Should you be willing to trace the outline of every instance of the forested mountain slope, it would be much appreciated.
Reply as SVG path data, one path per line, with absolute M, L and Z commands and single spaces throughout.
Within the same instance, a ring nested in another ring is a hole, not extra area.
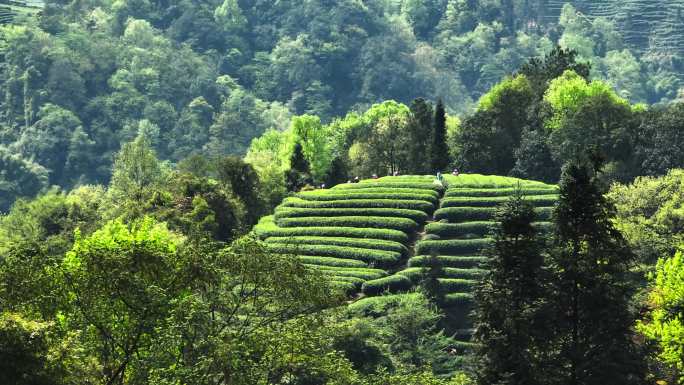
M 126 1 L 46 1 L 39 12 L 16 12 L 0 30 L 0 85 L 4 91 L 0 101 L 0 164 L 9 171 L 2 177 L 3 211 L 18 196 L 32 196 L 52 184 L 65 188 L 91 183 L 108 183 L 112 162 L 122 143 L 131 141 L 141 132 L 148 136 L 160 158 L 175 163 L 193 155 L 244 155 L 252 140 L 272 128 L 282 131 L 289 127 L 293 115 L 314 114 L 325 124 L 351 111 L 360 112 L 381 101 L 392 100 L 407 104 L 417 96 L 436 101 L 442 98 L 446 111 L 453 116 L 471 113 L 484 93 L 533 58 L 546 56 L 556 45 L 577 50 L 577 60 L 591 64 L 590 78 L 602 79 L 628 102 L 662 103 L 678 99 L 682 70 L 677 2 L 571 2 L 574 6 L 551 1 L 532 0 L 413 0 L 327 1 L 193 0 Z

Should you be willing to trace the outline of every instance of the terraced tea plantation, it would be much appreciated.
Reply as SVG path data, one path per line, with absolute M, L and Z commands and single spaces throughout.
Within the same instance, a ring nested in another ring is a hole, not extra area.
M 335 285 L 352 294 L 376 295 L 384 291 L 407 291 L 414 285 L 408 277 L 391 275 L 401 269 L 412 255 L 413 244 L 418 232 L 432 216 L 445 190 L 444 185 L 430 177 L 395 177 L 375 180 L 365 180 L 359 183 L 339 185 L 333 188 L 302 192 L 293 197 L 286 198 L 272 216 L 263 218 L 255 228 L 255 232 L 264 240 L 273 252 L 295 255 L 307 266 L 324 274 Z
M 0 25 L 12 23 L 17 15 L 35 15 L 41 10 L 44 5 L 43 1 L 31 0 L 0 0 Z
M 350 295 L 362 293 L 367 297 L 389 292 L 407 291 L 421 282 L 431 255 L 436 255 L 443 274 L 439 281 L 447 306 L 458 306 L 472 299 L 471 289 L 483 272 L 479 267 L 485 260 L 480 251 L 491 242 L 488 236 L 497 206 L 508 199 L 518 186 L 537 208 L 540 220 L 539 227 L 545 227 L 557 197 L 557 187 L 541 183 L 499 176 L 465 175 L 455 176 L 447 175 L 441 183 L 432 176 L 409 176 L 389 177 L 339 185 L 333 188 L 302 192 L 293 197 L 286 198 L 273 215 L 262 219 L 255 229 L 271 250 L 279 253 L 295 255 L 310 268 L 320 271 L 336 285 L 347 291 Z
M 338 185 L 334 188 L 303 192 L 284 200 L 272 216 L 263 218 L 255 230 L 273 251 L 296 256 L 310 268 L 317 270 L 350 295 L 360 297 L 353 306 L 363 307 L 365 303 L 392 301 L 394 297 L 418 287 L 427 276 L 428 269 L 437 265 L 439 291 L 443 296 L 443 306 L 456 335 L 462 339 L 463 348 L 470 347 L 468 341 L 472 332 L 469 318 L 475 286 L 484 273 L 483 264 L 488 260 L 481 251 L 492 242 L 490 235 L 498 205 L 507 200 L 519 188 L 536 209 L 538 216 L 537 226 L 543 231 L 551 226 L 549 221 L 559 190 L 553 185 L 507 177 L 466 174 L 458 176 L 446 175 L 441 183 L 432 176 L 411 176 L 385 177 L 375 180 L 364 180 L 359 183 Z

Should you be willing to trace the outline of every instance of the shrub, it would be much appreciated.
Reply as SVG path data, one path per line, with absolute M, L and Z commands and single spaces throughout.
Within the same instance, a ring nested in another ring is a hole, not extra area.
M 279 207 L 275 212 L 275 217 L 276 221 L 283 218 L 310 217 L 338 217 L 342 216 L 377 217 L 385 217 L 408 218 L 418 223 L 422 223 L 426 221 L 428 217 L 426 213 L 422 211 L 402 209 L 380 208 L 303 208 Z
M 477 253 L 492 243 L 492 239 L 482 238 L 476 239 L 466 239 L 444 240 L 428 240 L 419 242 L 416 247 L 416 253 L 420 255 L 430 255 L 433 253 L 440 255 L 464 255 Z
M 387 181 L 365 180 L 361 183 L 342 184 L 334 187 L 337 189 L 341 190 L 346 189 L 354 189 L 377 188 L 399 188 L 422 189 L 427 189 L 437 191 L 442 191 L 445 189 L 442 185 L 430 182 L 424 182 L 420 181 L 412 182 L 408 181 L 404 182 L 400 181 L 394 182 Z
M 320 265 L 324 266 L 339 267 L 358 267 L 363 268 L 367 267 L 365 262 L 359 260 L 349 259 L 336 258 L 332 257 L 308 256 L 298 256 L 298 259 L 304 264 Z
M 379 250 L 375 250 L 360 248 L 339 246 L 321 245 L 303 245 L 281 244 L 267 244 L 267 248 L 273 252 L 282 254 L 305 255 L 331 257 L 346 259 L 355 259 L 364 261 L 368 263 L 382 264 L 384 265 L 398 262 L 401 258 L 401 253 Z
M 265 226 L 261 227 L 257 225 L 254 230 L 262 239 L 268 237 L 320 236 L 329 237 L 344 237 L 370 239 L 380 239 L 403 243 L 408 243 L 408 236 L 403 232 L 398 230 L 386 229 L 346 227 L 306 227 L 284 228 L 278 227 L 274 225 L 269 227 Z
M 395 176 L 387 175 L 389 176 L 384 176 L 377 179 L 381 182 L 389 181 L 390 182 L 405 182 L 407 181 L 414 182 L 431 183 L 437 178 L 433 175 L 401 175 Z
M 445 197 L 461 197 L 465 196 L 474 197 L 484 197 L 507 196 L 515 195 L 517 188 L 500 188 L 496 189 L 466 188 L 450 188 L 445 192 Z M 524 195 L 557 195 L 559 190 L 556 186 L 551 186 L 547 187 L 527 187 L 520 189 Z
M 479 281 L 468 279 L 442 278 L 438 279 L 440 286 L 441 290 L 445 292 L 470 292 L 478 283 Z
M 412 283 L 408 278 L 402 275 L 393 275 L 382 278 L 364 282 L 361 289 L 363 293 L 369 296 L 373 296 L 378 295 L 384 292 L 394 293 L 411 289 Z
M 357 290 L 359 285 L 355 283 L 335 280 L 331 280 L 330 284 L 332 288 L 340 291 L 347 294 L 351 294 Z
M 484 256 L 437 256 L 436 258 L 443 267 L 464 268 L 469 268 L 478 267 L 488 261 L 488 258 Z M 429 265 L 430 256 L 421 255 L 411 258 L 408 262 L 408 267 L 425 267 Z
M 493 219 L 497 209 L 496 207 L 448 207 L 446 208 L 441 208 L 435 212 L 435 217 L 437 220 L 446 219 L 450 222 L 485 221 Z M 538 216 L 538 219 L 545 221 L 550 219 L 554 207 L 538 207 L 534 209 Z
M 485 270 L 472 268 L 466 269 L 446 267 L 442 269 L 442 278 L 450 278 L 473 279 L 480 279 L 485 272 Z M 424 275 L 424 268 L 411 267 L 400 271 L 397 274 L 403 275 L 409 278 L 412 282 L 417 283 L 423 279 Z
M 441 238 L 441 236 L 434 234 L 426 234 L 423 238 L 423 240 L 440 240 Z
M 295 245 L 325 245 L 344 246 L 371 249 L 397 252 L 406 255 L 409 250 L 402 244 L 397 242 L 374 239 L 361 239 L 341 237 L 312 237 L 301 236 L 297 237 L 273 237 L 266 239 L 266 243 L 290 244 Z
M 406 296 L 416 297 L 423 294 L 417 293 L 404 293 L 402 294 L 397 294 L 389 295 L 391 294 L 373 297 L 365 297 L 347 306 L 347 312 L 355 316 L 362 317 L 372 317 L 376 318 L 387 314 L 388 309 L 392 308 Z
M 333 194 L 378 194 L 395 193 L 415 195 L 428 195 L 436 198 L 440 198 L 440 193 L 433 189 L 410 188 L 402 187 L 376 187 L 363 185 L 361 188 L 355 187 L 350 188 L 349 185 L 339 185 L 329 190 L 318 190 L 307 193 L 310 194 L 318 195 Z M 354 186 L 359 186 L 355 184 Z
M 490 220 L 495 217 L 496 208 L 486 207 L 487 208 L 477 207 L 452 207 L 439 209 L 435 213 L 435 218 L 438 220 L 446 219 L 450 222 L 457 222 Z
M 489 234 L 493 226 L 497 224 L 496 222 L 478 221 L 473 222 L 455 223 L 443 223 L 439 222 L 427 224 L 425 229 L 428 234 L 434 234 L 443 237 L 449 237 L 470 238 L 474 237 L 481 238 Z
M 428 201 L 418 200 L 403 200 L 381 199 L 355 199 L 343 200 L 321 201 L 310 201 L 295 197 L 285 198 L 281 207 L 316 208 L 389 208 L 402 209 L 417 210 L 429 213 L 433 212 L 435 208 L 434 204 Z
M 511 198 L 507 196 L 483 197 L 468 197 L 463 196 L 459 197 L 452 197 L 443 199 L 441 203 L 441 207 L 461 207 L 465 206 L 470 207 L 496 207 L 508 201 Z M 551 206 L 555 205 L 558 199 L 558 195 L 533 195 L 531 196 L 527 196 L 523 199 L 536 207 Z
M 365 281 L 364 279 L 355 277 L 343 276 L 327 275 L 331 282 L 344 282 L 353 284 L 358 287 L 360 287 Z
M 282 227 L 320 227 L 337 226 L 346 227 L 369 228 L 376 228 L 400 230 L 406 232 L 413 232 L 418 226 L 416 222 L 410 219 L 404 218 L 372 217 L 353 217 L 342 216 L 340 217 L 312 217 L 290 218 L 284 218 L 277 221 L 277 224 Z
M 379 199 L 402 200 L 420 200 L 427 201 L 436 205 L 439 198 L 433 195 L 429 194 L 394 192 L 390 191 L 386 192 L 344 191 L 338 192 L 333 189 L 330 193 L 322 194 L 311 194 L 301 193 L 296 196 L 300 198 L 311 201 L 323 201 L 359 199 Z
M 491 231 L 493 227 L 497 225 L 497 222 L 491 221 L 472 221 L 474 222 L 450 223 L 436 222 L 427 224 L 425 228 L 428 234 L 434 234 L 444 238 L 448 237 L 455 238 L 482 238 L 487 236 Z M 550 222 L 535 222 L 533 225 L 541 232 L 549 231 L 553 224 Z
M 371 280 L 380 278 L 386 276 L 387 274 L 384 270 L 368 268 L 348 268 L 334 267 L 310 265 L 305 265 L 305 266 L 322 274 L 327 276 L 342 277 L 350 277 L 359 278 L 365 280 Z
M 469 293 L 451 293 L 445 295 L 444 300 L 444 304 L 448 306 L 468 306 L 473 304 L 473 294 Z
M 541 182 L 519 179 L 511 177 L 491 175 L 469 174 L 462 174 L 458 176 L 444 175 L 445 179 L 451 188 L 458 187 L 492 188 L 509 187 L 538 187 L 542 188 L 550 186 Z

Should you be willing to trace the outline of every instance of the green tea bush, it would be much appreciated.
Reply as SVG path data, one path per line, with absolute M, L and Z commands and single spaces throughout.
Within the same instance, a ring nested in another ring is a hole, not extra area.
M 406 182 L 408 181 L 413 182 L 432 183 L 436 179 L 436 175 L 405 175 L 393 176 L 389 175 L 380 177 L 377 181 L 384 182 Z
M 438 280 L 440 288 L 443 292 L 447 292 L 451 293 L 456 292 L 468 292 L 472 291 L 474 287 L 478 284 L 478 281 L 469 279 L 440 278 Z
M 365 281 L 364 279 L 355 277 L 344 276 L 326 275 L 324 274 L 330 281 L 335 282 L 343 282 L 350 283 L 354 285 L 359 288 Z
M 493 219 L 497 209 L 496 207 L 448 207 L 446 208 L 441 208 L 435 212 L 435 219 L 438 220 L 446 219 L 450 222 L 485 221 Z M 538 219 L 542 221 L 548 221 L 551 217 L 553 207 L 538 207 L 534 209 L 538 216 Z
M 398 303 L 406 296 L 413 297 L 423 295 L 415 292 L 410 293 L 394 294 L 388 294 L 380 296 L 370 297 L 365 297 L 348 305 L 346 311 L 350 314 L 357 317 L 372 317 L 376 318 L 387 314 L 388 309 L 394 307 Z
M 427 224 L 425 228 L 427 234 L 434 234 L 443 238 L 448 237 L 457 238 L 481 238 L 487 236 L 491 231 L 493 227 L 497 225 L 497 222 L 489 221 L 473 221 L 475 222 L 453 223 L 444 223 L 436 222 Z
M 444 302 L 445 306 L 467 306 L 473 304 L 473 293 L 451 293 L 445 295 Z
M 344 189 L 352 189 L 379 188 L 400 188 L 423 189 L 428 189 L 442 192 L 444 190 L 444 186 L 430 182 L 414 181 L 416 182 L 406 181 L 405 182 L 399 181 L 395 182 L 370 180 L 365 180 L 360 183 L 353 183 L 341 184 L 335 187 L 335 189 L 343 190 Z
M 346 259 L 355 259 L 370 263 L 381 265 L 386 265 L 398 262 L 402 257 L 401 253 L 388 251 L 360 248 L 339 246 L 323 245 L 314 245 L 304 244 L 300 245 L 268 243 L 267 247 L 270 251 L 281 254 L 304 255 L 331 257 Z
M 291 197 L 285 199 L 280 207 L 315 208 L 385 208 L 402 209 L 417 210 L 429 213 L 433 212 L 435 208 L 434 204 L 428 201 L 418 200 L 403 200 L 381 199 L 354 199 L 344 200 L 322 201 L 309 201 L 299 198 Z
M 480 279 L 485 272 L 485 270 L 473 268 L 466 269 L 445 267 L 441 269 L 443 270 L 442 278 L 450 278 L 471 279 L 475 280 Z M 400 271 L 397 274 L 403 275 L 409 278 L 413 282 L 417 284 L 425 277 L 425 268 L 411 267 Z
M 541 182 L 520 179 L 511 177 L 491 175 L 469 174 L 462 174 L 458 176 L 444 175 L 444 178 L 451 188 L 465 187 L 478 188 L 490 188 L 513 187 L 542 187 L 550 186 Z
M 496 212 L 496 208 L 490 207 L 451 207 L 445 208 L 438 209 L 435 213 L 435 219 L 438 220 L 446 219 L 450 222 L 483 221 L 490 220 L 494 218 Z
M 368 268 L 347 268 L 323 266 L 311 265 L 305 265 L 305 266 L 326 276 L 345 277 L 350 277 L 359 278 L 365 280 L 374 280 L 388 275 L 384 270 Z
M 402 209 L 380 208 L 304 208 L 282 207 L 277 208 L 274 214 L 276 221 L 285 218 L 310 217 L 334 217 L 349 216 L 372 217 L 386 217 L 407 218 L 419 223 L 423 223 L 428 219 L 428 215 L 422 211 Z
M 402 244 L 397 242 L 375 239 L 361 239 L 341 237 L 312 237 L 301 236 L 297 237 L 270 237 L 265 240 L 266 243 L 291 244 L 296 245 L 325 245 L 344 246 L 371 249 L 390 251 L 401 253 L 403 255 L 408 254 L 408 249 Z
M 517 189 L 513 188 L 483 189 L 479 188 L 462 188 L 450 188 L 445 192 L 445 197 L 460 197 L 464 196 L 471 197 L 484 197 L 507 196 L 514 195 Z M 556 186 L 551 186 L 547 187 L 530 187 L 522 188 L 521 191 L 524 195 L 557 195 L 559 190 Z
M 339 267 L 358 267 L 362 268 L 367 267 L 366 263 L 360 260 L 348 259 L 337 258 L 331 257 L 309 256 L 298 256 L 298 259 L 304 264 L 309 264 L 326 266 Z
M 446 223 L 436 222 L 427 224 L 425 228 L 428 235 L 434 234 L 442 238 L 482 238 L 487 236 L 498 223 L 493 221 L 472 221 L 474 222 Z M 548 232 L 552 227 L 552 222 L 536 222 L 532 224 L 541 232 Z
M 462 196 L 460 197 L 452 197 L 443 199 L 441 203 L 441 208 L 450 207 L 461 207 L 465 206 L 470 207 L 496 207 L 506 202 L 511 198 L 506 196 L 484 197 L 466 197 Z M 533 195 L 529 196 L 525 196 L 524 200 L 537 207 L 551 206 L 555 205 L 558 199 L 558 195 Z
M 265 226 L 261 227 L 257 225 L 254 230 L 256 234 L 262 238 L 273 237 L 317 236 L 328 237 L 344 237 L 370 239 L 379 239 L 397 242 L 406 244 L 408 241 L 408 236 L 403 232 L 398 230 L 369 228 L 343 227 L 303 227 L 285 228 L 274 226 Z
M 394 192 L 390 191 L 386 192 L 376 192 L 354 191 L 340 191 L 332 190 L 331 192 L 323 194 L 309 194 L 301 193 L 296 196 L 300 198 L 311 201 L 327 201 L 338 200 L 379 199 L 402 200 L 420 200 L 427 201 L 436 205 L 438 202 L 439 198 L 431 194 L 417 193 Z
M 364 282 L 361 289 L 363 293 L 369 296 L 374 296 L 386 292 L 393 293 L 410 290 L 413 284 L 408 278 L 402 275 L 393 275 L 382 278 Z
M 349 282 L 335 280 L 331 280 L 333 281 L 330 281 L 330 285 L 332 288 L 340 291 L 347 294 L 350 294 L 354 292 L 358 289 L 358 284 L 353 283 Z
M 282 227 L 320 227 L 337 226 L 346 227 L 391 229 L 403 231 L 408 233 L 416 230 L 418 226 L 416 222 L 410 219 L 404 218 L 371 217 L 340 216 L 342 217 L 312 217 L 290 218 L 285 218 L 277 220 L 277 224 Z
M 492 244 L 492 240 L 485 238 L 479 238 L 475 239 L 465 239 L 443 240 L 428 240 L 419 242 L 416 247 L 416 253 L 420 255 L 430 255 L 435 252 L 438 255 L 462 255 L 475 254 L 481 252 L 483 249 Z
M 436 256 L 437 260 L 443 267 L 464 268 L 469 268 L 478 267 L 488 261 L 488 257 L 482 256 Z M 409 267 L 424 267 L 429 266 L 431 256 L 420 255 L 409 259 L 408 264 Z
M 364 185 L 361 188 L 355 187 L 350 188 L 349 185 L 339 185 L 329 190 L 315 190 L 299 194 L 310 195 L 343 194 L 372 194 L 376 193 L 380 194 L 393 193 L 419 195 L 429 195 L 437 198 L 441 197 L 439 191 L 432 189 L 397 187 L 376 187 Z M 351 186 L 358 186 L 356 183 Z

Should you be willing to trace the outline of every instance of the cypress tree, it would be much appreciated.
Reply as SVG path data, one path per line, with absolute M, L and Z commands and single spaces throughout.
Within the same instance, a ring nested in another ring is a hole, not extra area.
M 304 156 L 302 147 L 300 143 L 296 143 L 290 161 L 290 170 L 286 171 L 285 175 L 286 183 L 288 191 L 297 191 L 307 184 L 313 183 L 310 172 L 310 167 L 309 163 Z
M 555 335 L 553 350 L 553 365 L 556 372 L 554 376 L 563 385 L 641 384 L 644 378 L 644 367 L 641 355 L 632 339 L 631 329 L 635 321 L 635 315 L 630 309 L 629 303 L 631 294 L 628 282 L 629 269 L 636 259 L 624 239 L 611 222 L 615 209 L 604 196 L 598 176 L 600 165 L 576 162 L 564 166 L 560 186 L 560 199 L 555 211 L 555 232 L 550 262 L 553 273 L 551 303 Z
M 533 206 L 524 200 L 519 191 L 497 211 L 496 221 L 500 223 L 494 230 L 494 244 L 489 252 L 488 272 L 475 293 L 474 321 L 476 330 L 474 335 L 477 346 L 477 383 L 482 385 L 501 384 L 533 385 L 546 383 L 541 368 L 540 352 L 544 351 L 545 340 L 543 322 L 544 307 L 543 302 L 546 280 L 543 268 L 544 260 L 542 252 L 543 243 L 532 223 L 536 218 Z
M 304 156 L 303 151 L 302 145 L 298 142 L 297 142 L 294 147 L 293 153 L 290 159 L 290 168 L 302 174 L 310 174 L 310 167 L 309 163 Z
M 435 109 L 433 129 L 432 139 L 432 143 L 430 151 L 431 155 L 431 165 L 432 171 L 444 171 L 448 166 L 450 162 L 448 150 L 446 142 L 446 115 L 444 105 L 440 98 Z
M 409 173 L 421 174 L 430 173 L 431 164 L 425 161 L 426 157 L 430 150 L 431 142 L 433 119 L 433 106 L 423 98 L 416 98 L 411 105 L 411 115 L 407 127 L 408 140 L 407 143 L 407 168 Z

